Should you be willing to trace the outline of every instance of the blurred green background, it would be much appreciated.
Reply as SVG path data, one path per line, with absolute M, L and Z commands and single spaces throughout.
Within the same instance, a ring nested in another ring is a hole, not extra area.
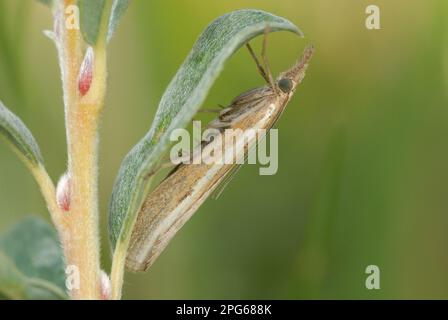
M 148 129 L 163 91 L 201 32 L 213 19 L 229 11 L 242 8 L 260 8 L 289 19 L 304 30 L 306 38 L 300 39 L 287 32 L 274 33 L 269 39 L 269 58 L 275 74 L 291 66 L 307 43 L 313 43 L 317 51 L 306 78 L 279 123 L 279 172 L 273 176 L 259 176 L 257 166 L 245 165 L 218 200 L 208 200 L 178 234 L 147 274 L 127 274 L 125 281 L 125 298 L 181 298 L 185 299 L 246 298 L 368 298 L 448 298 L 448 150 L 445 140 L 448 136 L 448 4 L 446 0 L 332 0 L 269 0 L 208 1 L 198 0 L 154 1 L 135 0 L 131 5 L 109 48 L 109 90 L 102 128 L 100 171 L 100 195 L 104 269 L 110 269 L 110 255 L 107 237 L 107 207 L 112 186 L 122 158 Z M 59 70 L 54 45 L 41 33 L 52 26 L 51 14 L 47 8 L 32 0 L 0 0 L 0 99 L 30 127 L 40 144 L 49 172 L 55 180 L 64 172 L 66 162 L 64 120 Z M 0 231 L 29 213 L 49 218 L 43 201 L 31 176 L 11 151 L 2 143 L 0 149 Z M 241 49 L 231 59 L 211 91 L 205 105 L 227 104 L 236 94 L 264 84 L 247 52 Z M 365 289 L 365 268 L 373 263 L 381 269 L 381 290 Z M 371 3 L 381 8 L 381 30 L 366 30 L 365 9 Z M 255 47 L 260 48 L 260 39 L 255 39 Z

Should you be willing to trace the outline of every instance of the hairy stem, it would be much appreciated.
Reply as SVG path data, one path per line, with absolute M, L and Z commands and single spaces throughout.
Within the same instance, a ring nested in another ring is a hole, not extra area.
M 98 218 L 98 133 L 101 114 L 103 107 L 106 88 L 106 58 L 105 41 L 99 41 L 93 49 L 93 61 L 91 68 L 92 79 L 87 92 L 80 93 L 78 81 L 82 59 L 86 50 L 79 28 L 67 28 L 64 19 L 65 8 L 77 2 L 73 0 L 65 0 L 56 11 L 55 24 L 62 74 L 65 108 L 65 114 L 68 154 L 68 173 L 70 177 L 70 212 L 66 215 L 68 234 L 62 237 L 67 239 L 64 250 L 66 257 L 66 265 L 76 266 L 79 276 L 79 288 L 72 288 L 70 294 L 73 299 L 100 299 L 100 256 Z
M 123 282 L 124 273 L 125 267 L 126 253 L 127 245 L 124 245 L 120 242 L 118 242 L 115 249 L 113 257 L 111 274 L 110 279 L 111 277 L 111 300 L 117 300 L 121 299 Z
M 45 168 L 41 165 L 34 166 L 30 166 L 26 163 L 34 177 L 40 189 L 46 203 L 51 216 L 52 221 L 56 228 L 60 236 L 66 233 L 67 226 L 66 217 L 59 208 L 57 204 L 56 197 L 56 193 L 54 185 Z

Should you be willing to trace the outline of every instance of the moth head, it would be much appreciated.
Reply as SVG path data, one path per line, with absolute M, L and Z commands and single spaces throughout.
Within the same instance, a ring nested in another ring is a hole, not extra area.
M 293 90 L 294 85 L 292 80 L 288 78 L 284 77 L 285 78 L 281 78 L 277 83 L 277 84 L 279 88 L 282 92 L 287 94 L 291 92 L 291 90 Z

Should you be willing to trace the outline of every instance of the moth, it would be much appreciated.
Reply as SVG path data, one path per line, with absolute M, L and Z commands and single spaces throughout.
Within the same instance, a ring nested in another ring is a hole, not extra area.
M 126 266 L 130 271 L 139 272 L 147 270 L 164 249 L 176 233 L 189 219 L 220 184 L 224 183 L 238 165 L 234 164 L 216 163 L 212 161 L 206 163 L 193 161 L 188 164 L 180 164 L 147 196 L 138 214 L 131 237 L 126 259 Z M 259 72 L 267 83 L 266 86 L 248 91 L 236 97 L 227 108 L 221 109 L 218 118 L 209 123 L 208 127 L 217 129 L 217 133 L 210 138 L 201 142 L 200 152 L 193 152 L 191 157 L 201 157 L 205 153 L 210 157 L 222 157 L 228 150 L 216 148 L 216 144 L 228 146 L 224 132 L 227 129 L 241 129 L 244 133 L 250 129 L 263 129 L 267 131 L 272 128 L 284 110 L 294 93 L 297 87 L 303 80 L 309 63 L 314 51 L 312 46 L 306 47 L 302 56 L 292 68 L 280 74 L 276 80 L 273 79 L 266 56 L 266 36 L 262 46 L 263 68 L 249 44 L 247 46 L 256 63 Z M 236 143 L 244 146 L 238 154 L 233 154 L 237 158 L 243 157 L 257 141 L 257 137 L 245 134 L 237 139 Z

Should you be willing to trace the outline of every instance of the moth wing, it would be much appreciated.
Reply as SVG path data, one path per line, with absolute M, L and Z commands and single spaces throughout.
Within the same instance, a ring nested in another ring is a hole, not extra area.
M 217 200 L 227 186 L 235 177 L 242 165 L 242 164 L 237 164 L 231 168 L 224 177 L 219 180 L 217 186 L 211 195 L 211 198 Z M 244 153 L 244 159 L 243 164 L 246 163 L 250 152 L 253 152 L 257 145 L 257 143 L 255 143 L 249 147 L 247 151 L 247 152 Z M 260 139 L 265 139 L 265 136 Z
M 215 200 L 217 200 L 223 192 L 227 186 L 233 179 L 236 175 L 240 168 L 241 168 L 242 164 L 237 164 L 231 168 L 223 178 L 222 177 L 213 191 L 210 197 Z

